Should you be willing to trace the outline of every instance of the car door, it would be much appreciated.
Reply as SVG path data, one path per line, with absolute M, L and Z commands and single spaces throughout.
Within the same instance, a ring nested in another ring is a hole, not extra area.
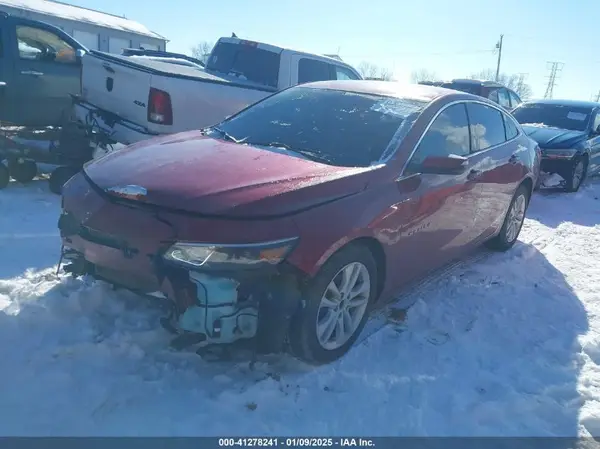
M 423 173 L 423 161 L 429 156 L 468 156 L 470 150 L 468 124 L 465 105 L 461 102 L 449 106 L 441 111 L 426 130 L 397 180 L 398 194 L 397 202 L 383 221 L 382 226 L 385 230 L 381 238 L 390 246 L 390 266 L 398 267 L 394 274 L 394 284 L 398 287 L 437 268 L 461 254 L 464 249 L 463 242 L 468 241 L 470 237 L 475 205 L 470 197 L 469 186 L 467 180 L 467 170 L 459 174 L 447 174 Z
M 510 203 L 515 190 L 524 175 L 524 167 L 520 160 L 520 153 L 526 151 L 526 147 L 518 144 L 517 139 L 519 132 L 514 120 L 498 107 L 476 102 L 467 102 L 467 109 L 470 129 L 471 147 L 471 153 L 469 157 L 469 166 L 468 181 L 471 185 L 471 190 L 479 206 L 473 220 L 473 231 L 478 241 L 490 236 L 497 228 L 498 223 L 502 222 L 506 209 Z
M 588 142 L 590 147 L 590 159 L 588 169 L 588 173 L 593 174 L 600 172 L 600 110 L 596 109 L 593 119 L 591 129 L 590 138 Z
M 7 92 L 10 103 L 14 108 L 13 119 L 15 124 L 31 126 L 46 126 L 59 125 L 70 110 L 71 104 L 70 94 L 80 94 L 80 59 L 77 54 L 78 46 L 76 42 L 51 27 L 41 23 L 26 21 L 16 22 L 16 40 L 12 43 L 15 57 L 14 61 L 13 84 Z

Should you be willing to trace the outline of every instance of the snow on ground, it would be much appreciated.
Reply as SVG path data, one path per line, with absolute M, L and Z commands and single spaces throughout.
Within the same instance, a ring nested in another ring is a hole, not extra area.
M 342 360 L 320 368 L 309 367 L 282 355 L 263 360 L 252 368 L 245 362 L 208 362 L 193 354 L 172 352 L 166 348 L 170 336 L 156 323 L 161 311 L 152 302 L 129 293 L 113 292 L 106 284 L 54 275 L 60 247 L 56 227 L 60 199 L 48 193 L 43 181 L 26 187 L 12 185 L 0 193 L 0 361 L 0 435 L 418 435 L 477 435 L 549 436 L 600 435 L 600 217 L 600 180 L 588 182 L 578 194 L 550 193 L 535 194 L 520 241 L 509 253 L 488 255 L 451 272 L 418 291 L 402 325 L 390 324 L 362 341 Z

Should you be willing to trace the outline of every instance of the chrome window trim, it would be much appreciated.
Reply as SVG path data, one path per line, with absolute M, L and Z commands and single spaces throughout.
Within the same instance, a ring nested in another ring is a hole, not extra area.
M 512 120 L 516 126 L 518 133 L 516 136 L 511 139 L 477 152 L 468 154 L 467 158 L 487 152 L 500 146 L 517 139 L 523 134 L 521 126 L 512 115 L 502 108 L 501 106 L 477 100 L 464 99 L 462 100 L 457 100 L 449 103 L 440 108 L 427 125 L 423 132 L 414 146 L 402 168 L 399 176 L 397 180 L 405 179 L 412 175 L 406 176 L 404 174 L 415 153 L 424 137 L 440 114 L 450 107 L 459 104 L 466 104 L 471 103 L 480 104 L 495 109 L 505 116 Z

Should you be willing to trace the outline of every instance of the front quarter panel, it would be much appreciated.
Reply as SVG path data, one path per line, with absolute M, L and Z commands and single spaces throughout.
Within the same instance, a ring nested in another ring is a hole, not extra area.
M 370 188 L 358 194 L 304 212 L 294 217 L 294 221 L 299 229 L 300 237 L 298 245 L 287 260 L 310 276 L 314 276 L 334 252 L 353 240 L 366 237 L 373 238 L 381 243 L 376 224 L 378 220 L 390 206 L 385 195 L 385 188 L 382 184 Z

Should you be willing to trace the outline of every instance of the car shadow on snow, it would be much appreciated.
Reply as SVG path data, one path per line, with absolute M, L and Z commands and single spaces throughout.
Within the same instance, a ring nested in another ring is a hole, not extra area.
M 583 361 L 578 337 L 588 331 L 587 313 L 581 301 L 562 273 L 535 247 L 519 242 L 508 254 L 496 254 L 436 282 L 417 294 L 416 301 L 401 324 L 392 324 L 355 349 L 331 371 L 330 389 L 353 393 L 355 402 L 370 411 L 368 425 L 362 423 L 358 416 L 345 418 L 356 423 L 354 434 L 454 436 L 574 436 L 578 434 L 581 399 L 577 390 L 579 376 Z M 329 434 L 345 431 L 335 424 L 328 428 Z M 402 418 L 390 426 L 389 414 Z M 327 402 L 319 401 L 313 408 L 328 407 Z M 590 422 L 592 433 L 600 427 Z M 329 401 L 336 402 L 336 395 L 331 395 Z
M 535 220 L 547 226 L 554 228 L 558 227 L 561 223 L 568 222 L 584 226 L 594 226 L 600 223 L 600 176 L 590 177 L 581 187 L 579 191 L 575 193 L 568 193 L 560 189 L 548 188 L 537 191 L 534 195 L 527 212 L 527 217 Z

